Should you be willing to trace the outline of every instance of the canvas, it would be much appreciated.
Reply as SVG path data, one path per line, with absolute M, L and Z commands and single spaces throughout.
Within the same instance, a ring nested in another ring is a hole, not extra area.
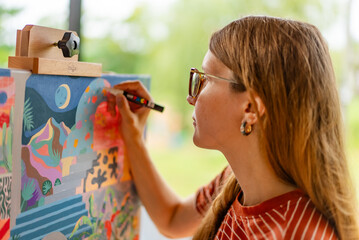
M 151 82 L 148 75 L 104 75 L 100 78 L 38 75 L 25 71 L 0 69 L 0 119 L 1 123 L 0 146 L 0 238 L 23 239 L 139 239 L 139 211 L 140 203 L 134 187 L 124 155 L 124 148 L 119 129 L 120 113 L 113 116 L 107 112 L 106 93 L 102 88 L 110 87 L 123 81 L 137 79 L 143 82 L 147 88 Z

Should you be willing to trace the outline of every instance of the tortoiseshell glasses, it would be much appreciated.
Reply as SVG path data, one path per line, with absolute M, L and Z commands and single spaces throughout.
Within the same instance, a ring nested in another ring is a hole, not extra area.
M 191 98 L 196 98 L 198 95 L 201 89 L 203 82 L 207 79 L 205 78 L 210 77 L 218 79 L 227 81 L 233 83 L 238 84 L 236 81 L 220 77 L 209 74 L 204 73 L 199 71 L 195 68 L 191 68 L 190 72 L 189 85 L 189 96 L 193 97 Z

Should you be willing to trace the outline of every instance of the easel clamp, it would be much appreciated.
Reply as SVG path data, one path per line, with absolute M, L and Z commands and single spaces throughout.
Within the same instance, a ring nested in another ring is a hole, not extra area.
M 79 62 L 78 60 L 79 46 L 80 40 L 76 32 L 56 29 L 33 25 L 26 25 L 23 29 L 17 31 L 16 50 L 15 56 L 9 56 L 8 68 L 17 68 L 29 70 L 36 74 L 64 75 L 75 76 L 79 76 L 100 77 L 102 73 L 102 64 L 96 63 Z

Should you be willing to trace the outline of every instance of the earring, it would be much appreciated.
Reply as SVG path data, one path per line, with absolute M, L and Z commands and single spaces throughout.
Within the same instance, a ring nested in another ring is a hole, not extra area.
M 247 135 L 251 134 L 252 130 L 253 130 L 252 125 L 247 125 L 247 123 L 245 120 L 241 125 L 240 129 L 241 133 L 245 136 L 249 136 Z

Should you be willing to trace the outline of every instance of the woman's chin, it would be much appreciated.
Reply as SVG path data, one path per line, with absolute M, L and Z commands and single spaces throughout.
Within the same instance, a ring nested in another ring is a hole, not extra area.
M 193 137 L 193 141 L 194 145 L 200 148 L 209 149 L 216 149 L 215 146 L 214 147 L 212 143 L 211 145 L 208 141 L 204 141 L 204 139 L 200 139 L 198 136 L 194 135 Z

